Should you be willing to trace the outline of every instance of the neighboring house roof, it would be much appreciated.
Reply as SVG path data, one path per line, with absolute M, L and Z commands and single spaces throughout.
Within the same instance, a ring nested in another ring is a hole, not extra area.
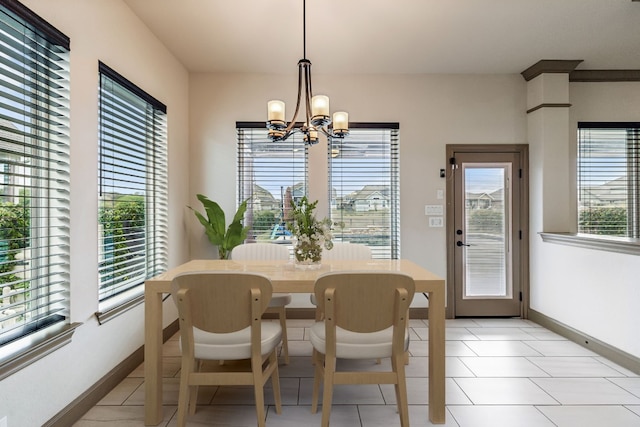
M 253 200 L 255 204 L 256 200 L 263 209 L 281 209 L 280 201 L 273 196 L 269 191 L 258 185 L 254 183 L 253 194 Z
M 18 157 L 21 153 L 15 149 L 18 148 L 15 143 L 21 143 L 22 141 L 19 137 L 17 131 L 19 131 L 18 127 L 12 122 L 4 118 L 0 118 L 0 156 L 15 154 Z
M 294 185 L 292 189 L 292 195 L 294 199 L 302 198 L 305 194 L 305 187 L 304 183 L 300 182 L 295 184 Z
M 388 199 L 390 198 L 390 186 L 386 185 L 365 185 L 362 189 L 354 192 L 344 197 L 345 200 L 367 200 L 373 197 Z
M 503 201 L 504 197 L 504 189 L 499 189 L 489 192 L 466 192 L 466 196 L 467 200 L 489 199 L 493 201 Z
M 628 199 L 627 181 L 627 177 L 621 177 L 614 180 L 599 185 L 587 187 L 583 187 L 581 191 L 585 196 L 591 199 L 592 204 L 595 204 L 592 202 L 600 202 L 600 204 L 605 205 L 618 204 L 622 206 L 626 205 L 627 197 Z

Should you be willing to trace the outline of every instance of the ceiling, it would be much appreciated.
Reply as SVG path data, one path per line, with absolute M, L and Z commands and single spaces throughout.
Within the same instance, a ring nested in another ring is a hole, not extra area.
M 623 0 L 307 0 L 307 58 L 312 61 L 314 73 L 340 74 L 419 73 L 519 73 L 541 59 L 584 60 L 577 69 L 640 69 L 640 1 Z M 184 65 L 188 70 L 195 72 L 268 73 L 295 73 L 297 61 L 303 56 L 302 0 L 123 0 L 137 16 Z

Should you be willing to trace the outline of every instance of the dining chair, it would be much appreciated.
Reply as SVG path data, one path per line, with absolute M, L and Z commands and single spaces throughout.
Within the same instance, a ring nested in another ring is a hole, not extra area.
M 322 427 L 329 427 L 329 422 L 334 385 L 347 384 L 394 384 L 401 426 L 408 427 L 409 423 L 405 370 L 405 353 L 409 347 L 408 310 L 415 292 L 415 282 L 410 276 L 400 273 L 373 271 L 326 272 L 316 280 L 314 290 L 318 303 L 318 308 L 324 315 L 324 321 L 316 322 L 310 329 L 310 340 L 314 350 L 315 368 L 312 403 L 312 412 L 317 413 L 318 398 L 321 380 L 324 384 L 322 403 Z M 391 371 L 344 371 L 335 369 L 337 358 L 344 359 L 362 359 L 391 358 Z
M 279 323 L 262 321 L 261 316 L 267 308 L 272 294 L 271 280 L 265 276 L 253 273 L 212 271 L 179 274 L 172 282 L 172 294 L 178 307 L 180 330 L 181 366 L 178 405 L 178 427 L 185 427 L 187 413 L 194 415 L 196 408 L 198 385 L 253 385 L 258 427 L 265 427 L 264 384 L 271 378 L 277 414 L 281 413 L 280 385 L 276 349 L 282 338 L 282 331 Z M 203 361 L 216 361 L 225 360 L 224 364 L 212 363 L 203 368 Z
M 367 245 L 347 242 L 334 242 L 332 249 L 323 251 L 322 259 L 327 260 L 367 260 L 372 258 L 372 254 L 371 250 Z M 310 294 L 310 299 L 312 304 L 317 305 L 314 294 Z M 316 320 L 319 320 L 316 316 Z
M 231 260 L 290 260 L 290 255 L 288 247 L 284 245 L 271 243 L 246 243 L 235 247 L 231 253 Z M 290 293 L 273 293 L 267 313 L 277 313 L 282 329 L 283 338 L 282 341 L 282 352 L 284 356 L 285 364 L 289 365 L 289 357 L 286 318 L 286 306 L 291 303 L 292 297 Z
M 372 258 L 372 251 L 367 245 L 348 242 L 334 242 L 332 249 L 323 251 L 323 259 L 328 260 L 367 260 Z M 313 305 L 317 307 L 316 295 L 312 293 L 310 296 L 310 300 Z M 322 320 L 322 315 L 320 311 L 316 309 L 315 316 L 316 321 Z M 380 364 L 380 359 L 377 359 L 377 363 Z M 314 354 L 317 351 L 313 350 Z M 312 364 L 314 361 L 312 357 Z

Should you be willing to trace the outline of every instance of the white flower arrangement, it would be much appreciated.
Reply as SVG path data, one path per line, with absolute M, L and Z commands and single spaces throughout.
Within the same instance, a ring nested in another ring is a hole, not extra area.
M 327 217 L 321 220 L 317 220 L 313 213 L 318 201 L 310 203 L 306 196 L 303 196 L 298 203 L 291 201 L 292 209 L 292 220 L 288 222 L 287 227 L 296 238 L 296 243 L 294 249 L 294 254 L 298 263 L 319 263 L 321 259 L 323 247 L 329 250 L 333 247 L 331 227 L 331 222 Z

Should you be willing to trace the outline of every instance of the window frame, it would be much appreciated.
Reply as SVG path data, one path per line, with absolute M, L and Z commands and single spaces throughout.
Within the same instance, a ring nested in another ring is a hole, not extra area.
M 28 201 L 29 212 L 27 245 L 31 254 L 18 265 L 26 275 L 29 270 L 29 292 L 23 291 L 24 302 L 10 302 L 9 307 L 25 306 L 24 313 L 31 313 L 31 320 L 13 318 L 23 325 L 11 328 L 0 337 L 0 380 L 12 374 L 70 342 L 78 323 L 70 324 L 68 314 L 69 284 L 69 175 L 70 139 L 69 135 L 70 39 L 65 35 L 18 1 L 6 0 L 1 4 L 3 53 L 14 61 L 7 61 L 1 72 L 7 77 L 1 89 L 4 93 L 2 115 L 7 124 L 3 130 L 2 152 L 13 157 L 7 160 L 13 167 L 5 168 L 7 187 L 21 188 L 25 191 L 20 197 Z M 18 192 L 2 196 L 16 199 Z M 26 304 L 27 301 L 36 302 L 35 306 Z
M 264 122 L 244 122 L 238 121 L 236 125 L 237 139 L 237 162 L 236 166 L 237 172 L 237 205 L 248 199 L 244 225 L 251 227 L 247 237 L 247 241 L 257 241 L 259 237 L 253 227 L 255 215 L 254 203 L 262 205 L 263 201 L 258 201 L 260 195 L 254 193 L 255 187 L 249 187 L 252 181 L 251 174 L 248 163 L 245 159 L 251 159 L 247 154 L 253 148 L 246 145 L 255 143 L 268 145 L 275 144 L 282 144 L 285 149 L 292 153 L 293 160 L 295 151 L 303 153 L 302 165 L 296 164 L 277 177 L 282 181 L 287 180 L 283 176 L 288 173 L 291 177 L 290 185 L 281 185 L 280 205 L 278 209 L 269 209 L 273 211 L 280 210 L 281 220 L 278 228 L 274 222 L 271 238 L 278 234 L 278 243 L 290 244 L 287 233 L 284 218 L 289 207 L 283 205 L 283 201 L 286 197 L 285 192 L 287 187 L 291 187 L 292 191 L 291 197 L 295 200 L 308 195 L 309 146 L 304 143 L 301 134 L 294 134 L 283 142 L 272 142 L 268 137 L 268 132 Z M 255 135 L 244 135 L 248 131 L 257 136 L 254 142 L 251 138 Z M 276 201 L 276 196 L 267 190 Z
M 99 311 L 95 314 L 101 324 L 134 307 L 144 301 L 144 281 L 167 270 L 168 264 L 168 203 L 166 195 L 168 191 L 168 157 L 166 106 L 105 64 L 99 61 L 100 92 L 99 97 L 98 220 L 99 237 L 98 248 L 100 258 L 98 275 L 99 291 Z M 120 209 L 143 214 L 142 225 L 135 225 L 117 220 L 114 215 Z M 109 212 L 112 220 L 104 222 L 101 216 Z M 124 279 L 116 280 L 109 271 L 122 275 Z M 142 211 L 136 207 L 140 196 L 143 203 Z M 133 271 L 134 277 L 128 278 L 128 271 Z M 120 243 L 114 243 L 119 236 Z M 102 284 L 112 282 L 107 287 Z
M 640 122 L 578 122 L 577 131 L 577 176 L 576 180 L 577 192 L 577 229 L 579 234 L 587 236 L 603 236 L 607 237 L 636 239 L 640 237 L 640 207 L 638 201 L 640 197 L 640 181 L 639 177 L 640 161 Z M 590 227 L 599 232 L 586 232 L 587 225 L 581 229 L 580 219 L 581 215 L 580 202 L 588 204 L 588 208 L 582 209 L 587 212 L 604 208 L 619 208 L 624 206 L 626 222 L 624 235 L 613 232 L 608 233 L 602 228 L 616 224 L 599 223 Z M 608 138 L 607 133 L 618 130 L 625 134 L 625 138 L 611 142 L 624 143 L 622 148 L 615 145 L 603 148 L 598 141 L 599 138 Z M 624 199 L 621 203 L 616 201 L 620 196 L 620 187 L 624 192 Z M 612 179 L 613 174 L 622 174 L 620 178 Z M 594 181 L 606 180 L 601 184 L 595 185 Z M 611 184 L 623 178 L 620 184 Z M 609 157 L 602 157 L 603 152 Z M 609 199 L 601 200 L 608 195 Z
M 389 204 L 383 207 L 389 209 L 389 221 L 388 225 L 389 235 L 389 252 L 388 256 L 374 245 L 368 245 L 372 250 L 372 258 L 391 259 L 400 259 L 400 157 L 399 153 L 400 147 L 399 138 L 400 125 L 396 122 L 355 122 L 350 124 L 350 134 L 344 138 L 329 138 L 327 146 L 328 171 L 327 175 L 328 185 L 329 216 L 334 224 L 342 222 L 333 213 L 335 181 L 333 173 L 334 169 L 338 169 L 338 165 L 334 165 L 334 149 L 340 151 L 339 147 L 343 144 L 354 144 L 350 140 L 360 131 L 364 132 L 371 131 L 389 132 L 389 150 L 384 154 L 383 163 L 387 163 L 388 168 L 383 172 L 389 176 L 388 184 L 389 188 L 387 192 Z M 337 226 L 334 232 L 334 239 L 341 239 Z M 387 141 L 378 141 L 386 145 Z M 361 243 L 356 240 L 351 243 Z
M 541 239 L 544 242 L 617 253 L 629 255 L 640 256 L 640 238 L 578 233 L 564 233 L 540 232 Z M 578 230 L 579 210 L 577 207 L 580 195 L 579 182 L 580 179 L 579 174 L 579 151 L 580 137 L 579 133 L 581 128 L 625 128 L 630 127 L 636 129 L 640 129 L 640 122 L 577 122 L 576 134 L 576 214 L 575 218 L 576 224 L 576 230 Z M 640 164 L 635 166 L 640 169 Z M 640 193 L 635 195 L 640 198 Z

